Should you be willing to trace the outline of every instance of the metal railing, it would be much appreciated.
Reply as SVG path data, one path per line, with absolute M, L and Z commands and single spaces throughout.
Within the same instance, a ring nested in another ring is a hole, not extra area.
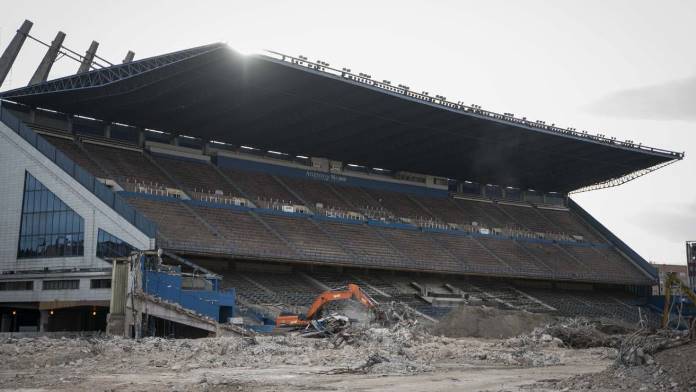
M 21 121 L 7 109 L 0 100 L 0 121 L 30 144 L 69 175 L 134 226 L 151 238 L 155 237 L 157 230 L 157 226 L 125 202 L 122 198 L 80 166 Z

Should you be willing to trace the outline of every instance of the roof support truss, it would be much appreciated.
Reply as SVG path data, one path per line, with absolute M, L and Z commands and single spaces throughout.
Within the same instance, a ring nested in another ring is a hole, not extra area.
M 571 191 L 569 194 L 575 194 L 590 191 L 609 188 L 618 186 L 634 180 L 679 161 L 679 159 L 676 159 L 664 162 L 657 165 L 644 169 L 636 171 L 620 177 L 614 178 Z

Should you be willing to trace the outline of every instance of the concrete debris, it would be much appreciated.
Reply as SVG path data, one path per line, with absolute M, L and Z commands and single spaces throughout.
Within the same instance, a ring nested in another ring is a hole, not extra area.
M 379 320 L 375 320 L 385 326 L 390 326 L 402 323 L 411 324 L 411 325 L 415 324 L 420 317 L 412 308 L 402 302 L 394 301 L 393 301 L 379 305 Z
M 571 347 L 604 347 L 614 351 L 613 365 L 601 372 L 573 377 L 565 380 L 536 384 L 534 388 L 567 391 L 585 390 L 600 391 L 628 390 L 633 391 L 681 391 L 696 392 L 696 343 L 692 342 L 685 331 L 676 331 L 639 329 L 631 333 L 622 326 L 615 326 L 582 319 L 567 320 L 535 330 L 531 336 L 525 337 L 529 341 L 536 341 L 536 337 L 545 332 L 560 337 L 562 344 Z
M 562 357 L 552 349 L 531 347 L 527 348 L 500 345 L 493 341 L 457 339 L 433 335 L 415 320 L 405 317 L 390 327 L 375 327 L 346 324 L 343 317 L 331 316 L 317 323 L 326 331 L 330 329 L 333 336 L 319 339 L 306 339 L 301 332 L 280 335 L 232 336 L 191 340 L 186 339 L 174 340 L 158 338 L 147 338 L 136 340 L 112 337 L 77 338 L 65 339 L 29 338 L 0 340 L 0 357 L 5 358 L 3 366 L 8 369 L 71 367 L 87 372 L 106 366 L 113 372 L 126 372 L 142 368 L 160 368 L 183 373 L 195 369 L 221 369 L 247 367 L 261 369 L 282 366 L 300 366 L 319 369 L 324 373 L 414 374 L 432 371 L 436 363 L 474 363 L 483 366 L 503 366 L 524 367 L 549 366 L 562 363 Z M 340 343 L 335 339 L 341 335 Z
M 554 389 L 564 391 L 589 390 L 606 392 L 619 390 L 636 391 L 677 391 L 692 392 L 696 391 L 696 344 L 691 343 L 665 349 L 653 356 L 644 352 L 636 355 L 645 358 L 640 365 L 632 363 L 628 365 L 617 363 L 602 372 L 574 377 L 555 383 Z
M 390 328 L 403 331 L 407 329 L 413 333 L 417 332 L 420 328 L 418 315 L 409 307 L 399 302 L 393 302 L 382 304 L 371 312 L 372 318 L 366 320 L 364 317 L 352 318 L 334 313 L 317 320 L 312 320 L 308 326 L 300 331 L 301 336 L 312 338 L 320 337 L 329 339 L 334 348 L 338 348 L 346 344 L 351 345 L 357 342 L 369 340 L 367 337 L 375 326 Z
M 390 362 L 388 358 L 384 357 L 377 353 L 372 353 L 367 359 L 364 363 L 355 368 L 345 368 L 333 369 L 326 373 L 331 374 L 363 374 L 368 372 L 374 365 L 386 362 Z
M 551 319 L 547 317 L 531 317 L 525 312 L 510 313 L 487 307 L 477 311 L 464 307 L 446 321 L 446 329 L 453 332 L 464 319 L 460 335 L 487 328 L 493 320 L 501 323 L 492 335 L 516 328 L 516 323 L 532 320 L 535 327 L 523 333 L 503 339 L 441 336 L 435 332 L 443 330 L 425 323 L 409 310 L 397 306 L 386 306 L 388 316 L 379 323 L 356 322 L 343 315 L 333 314 L 312 322 L 307 329 L 276 335 L 227 336 L 192 340 L 151 338 L 137 340 L 100 336 L 53 339 L 47 338 L 7 338 L 0 341 L 0 357 L 4 358 L 0 372 L 0 383 L 8 388 L 46 388 L 60 378 L 74 390 L 95 390 L 112 373 L 114 390 L 173 390 L 222 391 L 244 386 L 243 390 L 302 390 L 325 389 L 327 380 L 347 380 L 336 377 L 356 377 L 362 382 L 389 377 L 458 371 L 459 377 L 467 378 L 476 370 L 492 378 L 495 371 L 521 371 L 515 378 L 534 377 L 532 390 L 635 390 L 696 391 L 693 376 L 696 372 L 696 347 L 682 334 L 641 330 L 634 332 L 623 326 L 583 319 Z M 124 374 L 133 375 L 128 385 L 120 381 Z M 155 389 L 143 384 L 154 380 L 160 384 Z M 600 372 L 590 375 L 569 377 L 583 372 Z M 285 387 L 292 380 L 296 380 L 295 389 Z M 294 374 L 293 378 L 282 378 L 277 374 Z M 355 387 L 348 382 L 345 390 Z M 554 378 L 546 374 L 562 374 Z
M 642 328 L 624 339 L 619 348 L 619 354 L 617 358 L 617 364 L 620 365 L 634 366 L 653 363 L 652 355 L 658 352 L 683 345 L 691 343 L 691 340 L 682 332 L 668 330 L 658 331 L 655 333 L 650 333 Z
M 622 326 L 614 324 L 604 323 L 594 320 L 589 320 L 585 318 L 571 318 L 558 320 L 535 330 L 535 334 L 546 334 L 554 338 L 559 340 L 568 347 L 579 349 L 598 347 L 603 347 L 618 348 L 622 341 L 624 336 L 629 330 Z

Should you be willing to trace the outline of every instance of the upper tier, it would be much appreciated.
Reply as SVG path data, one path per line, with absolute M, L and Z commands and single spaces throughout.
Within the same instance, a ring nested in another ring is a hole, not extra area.
M 130 203 L 159 226 L 159 244 L 174 250 L 248 258 L 438 272 L 482 274 L 619 283 L 647 283 L 650 279 L 612 246 L 596 228 L 565 207 L 536 205 L 520 201 L 515 203 L 449 194 L 445 191 L 422 188 L 422 193 L 407 185 L 402 192 L 396 184 L 365 181 L 355 186 L 348 180 L 335 182 L 323 181 L 321 176 L 279 175 L 256 166 L 251 170 L 233 159 L 213 159 L 200 154 L 197 159 L 151 153 L 134 147 L 106 145 L 106 141 L 73 140 L 71 135 L 45 134 L 45 138 L 81 165 L 104 179 L 113 180 L 116 188 L 124 189 Z
M 125 148 L 72 140 L 70 135 L 45 135 L 44 137 L 98 177 L 114 180 L 124 190 L 163 195 L 182 195 L 186 198 L 223 203 L 243 202 L 250 206 L 282 210 L 284 205 L 286 211 L 291 209 L 323 215 L 349 217 L 355 219 L 373 219 L 422 227 L 434 227 L 479 232 L 483 229 L 509 235 L 567 240 L 582 240 L 590 242 L 605 242 L 588 225 L 565 207 L 557 205 L 535 205 L 522 201 L 495 200 L 478 195 L 462 194 L 451 195 L 445 190 L 360 179 L 357 186 L 348 176 L 340 176 L 341 181 L 323 181 L 324 177 L 309 174 L 319 172 L 289 168 L 273 173 L 274 166 L 256 163 L 251 167 L 243 160 L 219 156 L 213 161 L 201 154 L 197 160 L 173 155 L 154 154 L 133 147 Z

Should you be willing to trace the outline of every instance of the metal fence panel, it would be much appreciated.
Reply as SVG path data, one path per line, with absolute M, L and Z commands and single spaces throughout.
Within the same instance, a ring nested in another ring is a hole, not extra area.
M 20 136 L 23 138 L 33 146 L 36 146 L 37 141 L 37 137 L 38 137 L 36 133 L 28 127 L 22 124 L 20 126 L 19 120 L 17 120 L 18 122 L 18 127 Z
M 151 237 L 154 237 L 156 233 L 156 226 L 153 222 L 149 221 L 146 217 L 139 212 L 135 211 L 135 226 L 137 227 L 147 235 Z
M 115 195 L 114 205 L 114 209 L 127 220 L 131 223 L 134 223 L 135 219 L 135 210 L 128 204 L 119 196 Z
M 59 150 L 55 153 L 55 158 L 54 162 L 62 169 L 67 173 L 73 177 L 74 171 L 74 163 L 66 154 Z
M 37 142 L 36 146 L 38 150 L 51 160 L 55 162 L 56 148 L 45 139 L 37 135 Z
M 74 178 L 81 184 L 91 192 L 94 193 L 94 189 L 95 177 L 78 165 L 76 163 L 74 166 Z
M 94 192 L 97 197 L 105 203 L 113 208 L 115 195 L 107 186 L 100 182 L 97 179 L 94 183 Z

